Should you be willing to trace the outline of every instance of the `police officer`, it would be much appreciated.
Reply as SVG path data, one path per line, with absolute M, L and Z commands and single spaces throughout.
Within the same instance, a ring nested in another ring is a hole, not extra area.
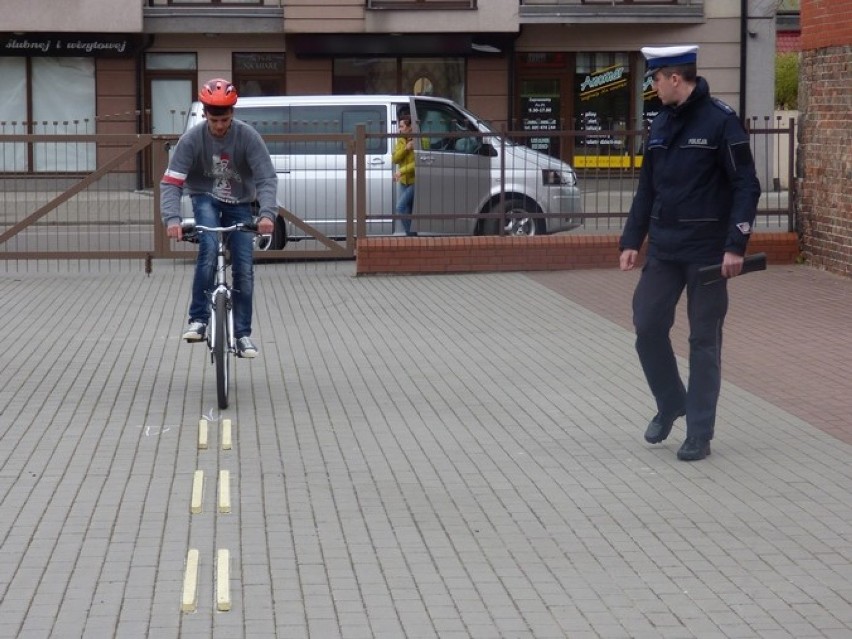
M 709 456 L 721 380 L 722 325 L 728 308 L 727 278 L 740 275 L 760 193 L 748 136 L 732 108 L 710 95 L 707 81 L 696 73 L 698 46 L 642 47 L 648 73 L 663 107 L 651 125 L 637 189 L 620 241 L 620 269 L 625 271 L 635 269 L 643 242 L 648 239 L 647 255 L 633 298 L 633 320 L 637 336 L 636 350 L 658 410 L 645 431 L 646 442 L 659 443 L 667 438 L 676 419 L 686 415 L 686 437 L 676 456 L 688 462 Z M 681 379 L 670 338 L 677 303 L 684 289 L 687 293 L 687 311 L 690 328 L 689 378 L 686 387 Z M 699 267 L 722 263 L 722 279 L 706 286 L 698 282 Z

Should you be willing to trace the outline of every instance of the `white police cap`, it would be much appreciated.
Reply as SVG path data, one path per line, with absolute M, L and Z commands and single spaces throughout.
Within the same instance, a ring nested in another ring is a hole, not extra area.
M 656 47 L 642 47 L 641 51 L 647 62 L 647 70 L 645 76 L 647 77 L 651 75 L 660 68 L 687 64 L 696 64 L 697 60 L 697 55 L 699 47 L 696 45 L 684 45 L 680 46 Z

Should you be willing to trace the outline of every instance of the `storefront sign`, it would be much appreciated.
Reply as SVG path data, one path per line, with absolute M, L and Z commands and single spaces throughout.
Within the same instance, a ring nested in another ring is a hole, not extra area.
M 0 34 L 0 56 L 19 56 L 82 57 L 133 57 L 141 46 L 141 36 L 133 34 L 124 35 L 82 34 Z
M 622 66 L 616 66 L 587 75 L 580 85 L 580 100 L 587 100 L 612 90 L 626 86 L 627 80 L 625 76 L 626 68 Z
M 271 53 L 265 54 L 234 54 L 234 72 L 255 73 L 284 73 L 285 65 L 285 58 L 284 54 Z
M 524 131 L 555 131 L 558 127 L 558 117 L 560 106 L 558 97 L 533 96 L 531 97 L 523 97 L 521 105 L 522 113 L 522 125 Z M 556 139 L 549 137 L 530 137 L 527 143 L 530 148 L 546 153 L 554 154 Z

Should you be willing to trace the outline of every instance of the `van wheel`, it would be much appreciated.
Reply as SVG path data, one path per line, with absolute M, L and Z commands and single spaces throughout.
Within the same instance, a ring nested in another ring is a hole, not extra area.
M 509 236 L 533 236 L 545 233 L 545 221 L 532 215 L 538 213 L 537 209 L 532 211 L 528 210 L 529 205 L 524 199 L 515 197 L 506 200 L 502 208 L 505 213 L 501 219 L 488 219 L 483 221 L 482 227 L 484 235 L 500 235 L 500 223 L 504 223 L 503 234 Z M 493 214 L 502 211 L 499 205 L 490 210 Z

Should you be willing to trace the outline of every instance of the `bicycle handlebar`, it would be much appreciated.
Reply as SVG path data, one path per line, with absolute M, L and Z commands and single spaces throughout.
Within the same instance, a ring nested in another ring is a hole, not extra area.
M 211 232 L 223 232 L 240 231 L 253 232 L 257 233 L 257 227 L 260 217 L 254 217 L 250 222 L 242 223 L 237 223 L 226 227 L 216 226 L 207 226 L 196 224 L 194 218 L 187 218 L 182 220 L 180 225 L 183 233 L 190 233 L 194 231 Z
M 258 235 L 260 239 L 256 247 L 261 250 L 267 250 L 271 244 L 272 238 L 271 234 L 264 234 L 258 233 L 257 227 L 261 217 L 254 216 L 250 222 L 238 223 L 226 227 L 218 226 L 207 226 L 196 224 L 195 218 L 187 218 L 182 220 L 180 224 L 182 231 L 181 241 L 193 243 L 200 243 L 199 232 L 221 232 L 223 233 L 235 231 L 252 232 Z

